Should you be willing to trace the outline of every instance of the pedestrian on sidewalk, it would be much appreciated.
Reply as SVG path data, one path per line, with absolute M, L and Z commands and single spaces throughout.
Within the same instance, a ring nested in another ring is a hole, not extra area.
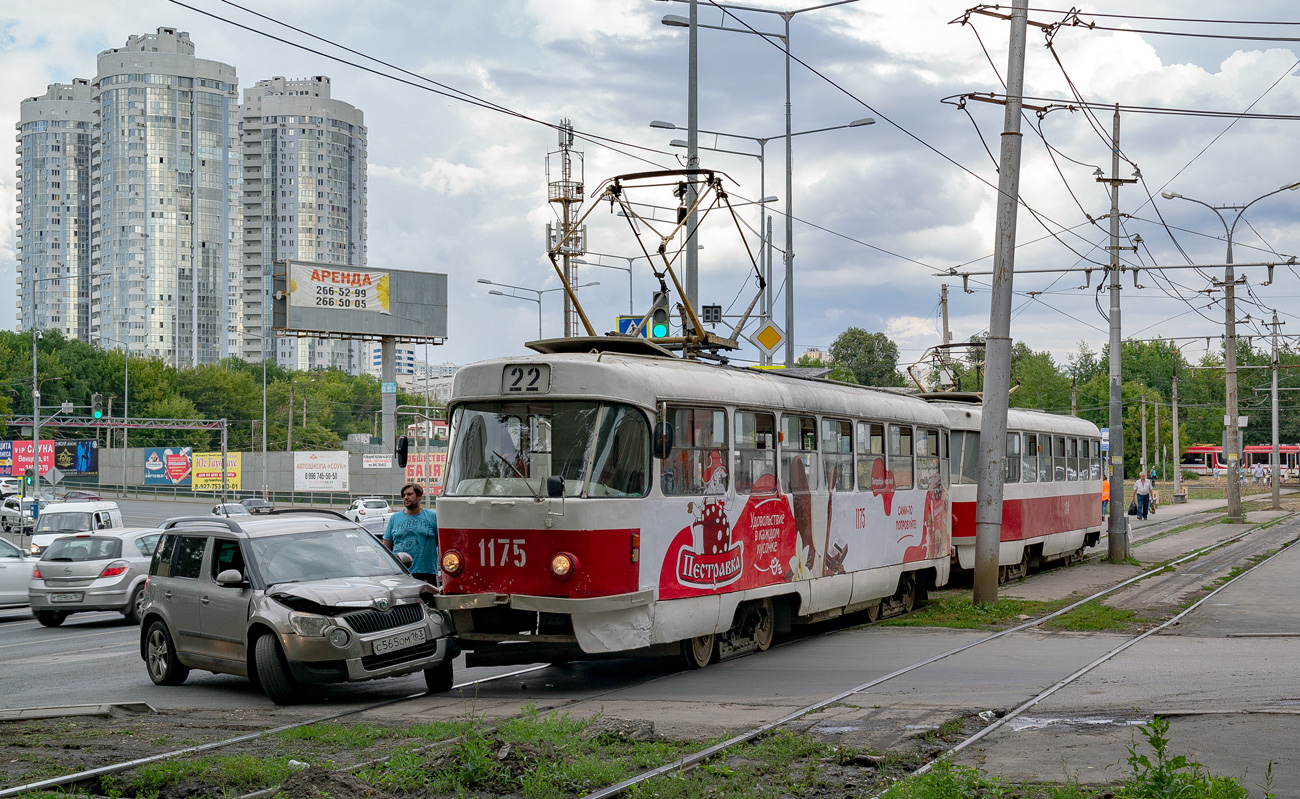
M 1103 479 L 1102 484 L 1102 513 L 1104 517 L 1109 513 L 1110 497 L 1110 483 L 1109 479 Z
M 1134 486 L 1135 500 L 1137 502 L 1138 518 L 1145 521 L 1148 517 L 1150 496 L 1153 486 L 1144 469 L 1140 474 Z

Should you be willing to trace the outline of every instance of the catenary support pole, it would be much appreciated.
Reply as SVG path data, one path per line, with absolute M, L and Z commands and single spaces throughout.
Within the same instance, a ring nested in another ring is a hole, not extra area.
M 1172 456 L 1174 477 L 1173 484 L 1173 490 L 1175 497 L 1181 495 L 1181 455 L 1179 429 L 1178 396 L 1178 362 L 1181 358 L 1181 353 L 1176 350 L 1176 356 L 1172 381 Z M 1171 501 L 1179 501 L 1175 499 Z
M 1117 105 L 1113 119 L 1112 175 L 1109 180 L 1111 192 L 1109 283 L 1110 298 L 1109 311 L 1110 338 L 1109 345 L 1109 429 L 1111 473 L 1110 480 L 1111 511 L 1108 518 L 1108 559 L 1117 564 L 1128 557 L 1127 518 L 1125 512 L 1128 504 L 1123 502 L 1125 482 L 1124 467 L 1124 438 L 1122 410 L 1122 345 L 1120 315 L 1119 222 L 1119 190 L 1122 183 L 1119 173 L 1120 116 Z
M 1011 342 L 1010 334 L 1021 144 L 1021 123 L 1028 0 L 1013 0 L 1007 75 L 1007 97 L 999 162 L 999 190 L 989 331 L 986 341 L 986 372 L 984 382 L 980 442 L 982 453 L 978 474 L 976 514 L 976 544 L 973 600 L 975 604 L 988 604 L 997 601 L 998 559 L 1002 521 L 1003 484 L 1006 455 L 1006 426 L 1009 398 Z
M 1279 361 L 1278 338 L 1278 328 L 1281 324 L 1278 319 L 1276 310 L 1272 317 L 1272 371 L 1271 394 L 1271 480 L 1271 510 L 1281 510 L 1280 499 L 1280 463 L 1279 430 L 1278 377 Z
M 698 143 L 698 0 L 690 0 L 689 8 L 688 55 L 688 100 L 687 163 L 689 169 L 699 168 Z M 687 179 L 686 207 L 690 209 L 686 225 L 684 272 L 684 286 L 690 307 L 698 308 L 698 239 L 696 234 L 697 216 L 695 209 L 698 192 L 695 176 L 691 175 Z

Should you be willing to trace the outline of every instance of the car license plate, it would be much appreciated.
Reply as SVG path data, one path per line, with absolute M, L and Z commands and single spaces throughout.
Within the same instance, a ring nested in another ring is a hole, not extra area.
M 372 645 L 374 655 L 378 655 L 411 647 L 426 642 L 426 629 L 415 629 L 408 632 L 375 640 Z
M 52 603 L 63 603 L 78 602 L 82 601 L 84 595 L 83 592 L 75 592 L 71 593 L 58 593 L 50 594 L 48 599 Z

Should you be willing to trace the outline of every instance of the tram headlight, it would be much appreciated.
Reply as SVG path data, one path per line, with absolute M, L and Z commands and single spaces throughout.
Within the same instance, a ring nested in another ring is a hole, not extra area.
M 454 576 L 460 573 L 464 567 L 464 560 L 461 554 L 454 550 L 449 550 L 442 555 L 441 564 L 443 571 L 450 575 Z
M 550 563 L 550 569 L 553 575 L 561 579 L 566 579 L 572 576 L 578 570 L 578 562 L 575 556 L 566 552 L 559 552 L 552 556 Z

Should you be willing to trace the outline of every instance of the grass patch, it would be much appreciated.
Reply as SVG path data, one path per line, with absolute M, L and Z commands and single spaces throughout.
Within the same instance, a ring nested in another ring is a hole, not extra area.
M 1066 600 L 1048 602 L 1003 598 L 999 598 L 996 603 L 976 605 L 969 596 L 942 596 L 934 599 L 907 616 L 878 622 L 882 626 L 919 627 L 943 627 L 963 629 L 998 629 L 1022 622 L 1019 616 L 1037 617 L 1051 612 L 1067 604 Z
M 327 746 L 360 749 L 368 747 L 378 740 L 404 734 L 401 729 L 379 725 L 360 723 L 330 723 L 326 722 L 282 731 L 274 735 L 282 741 L 305 742 Z
M 1043 627 L 1047 629 L 1075 631 L 1122 631 L 1127 629 L 1139 620 L 1135 611 L 1108 607 L 1099 600 L 1092 600 L 1063 615 L 1045 622 Z
M 575 719 L 566 714 L 540 714 L 531 706 L 517 717 L 499 722 L 493 729 L 479 723 L 462 725 L 463 732 L 456 740 L 433 751 L 400 751 L 388 762 L 360 772 L 358 777 L 389 792 L 421 795 L 516 794 L 527 799 L 559 799 L 566 796 L 581 795 L 672 760 L 698 747 L 697 742 L 631 741 L 616 733 L 595 734 L 592 719 Z
M 831 746 L 809 736 L 782 731 L 732 750 L 726 757 L 707 762 L 689 772 L 664 775 L 638 785 L 627 794 L 632 797 L 662 799 L 684 799 L 707 796 L 711 799 L 775 799 L 812 793 L 819 794 L 830 787 L 839 795 L 844 786 L 829 778 L 823 767 L 839 760 L 840 754 Z
M 102 793 L 111 796 L 155 796 L 164 789 L 182 783 L 194 785 L 197 790 L 192 796 L 222 797 L 227 793 L 243 793 L 280 784 L 296 770 L 288 765 L 289 757 L 263 757 L 241 754 L 202 757 L 181 761 L 166 761 L 147 764 L 126 775 L 113 775 L 102 779 Z

